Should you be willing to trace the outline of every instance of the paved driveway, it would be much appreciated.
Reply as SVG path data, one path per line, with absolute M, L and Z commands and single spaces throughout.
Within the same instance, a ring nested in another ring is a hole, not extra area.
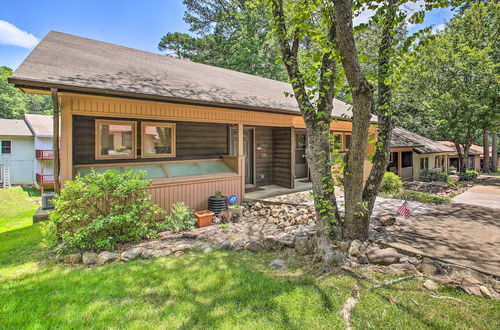
M 487 179 L 463 193 L 453 198 L 453 202 L 487 207 L 500 209 L 500 178 L 488 177 Z

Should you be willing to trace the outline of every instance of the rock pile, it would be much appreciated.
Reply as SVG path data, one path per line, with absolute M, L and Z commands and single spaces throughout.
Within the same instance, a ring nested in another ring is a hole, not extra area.
M 304 225 L 314 225 L 316 214 L 313 206 L 298 206 L 283 204 L 273 205 L 265 204 L 258 202 L 247 205 L 244 215 L 246 218 L 255 217 L 259 217 L 266 218 L 268 222 L 276 224 L 281 229 L 291 226 L 303 224 Z

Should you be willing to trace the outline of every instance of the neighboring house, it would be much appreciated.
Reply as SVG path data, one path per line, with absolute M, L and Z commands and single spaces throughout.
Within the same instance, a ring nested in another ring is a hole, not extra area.
M 0 170 L 0 187 L 11 184 L 24 185 L 33 184 L 35 175 L 35 159 L 34 138 L 32 133 L 24 120 L 16 119 L 0 119 L 0 141 L 1 145 Z
M 458 170 L 459 164 L 459 159 L 458 155 L 457 150 L 454 143 L 450 141 L 439 141 L 439 143 L 447 147 L 452 149 L 452 151 L 449 155 L 449 160 L 448 167 L 453 169 Z M 477 171 L 481 171 L 481 152 L 471 148 L 469 150 L 469 156 L 467 160 L 467 169 L 473 169 Z
M 35 177 L 37 186 L 41 188 L 42 193 L 45 188 L 53 187 L 53 120 L 52 116 L 33 114 L 25 114 L 25 121 L 33 134 L 34 138 L 34 145 L 35 153 L 34 155 L 36 159 L 35 164 Z
M 295 99 L 286 96 L 284 92 L 293 92 L 290 84 L 229 70 L 142 51 L 57 32 L 50 32 L 17 69 L 9 80 L 25 92 L 45 94 L 55 93 L 61 105 L 61 181 L 70 180 L 78 173 L 85 174 L 92 168 L 103 170 L 110 168 L 124 170 L 129 168 L 146 170 L 152 183 L 149 189 L 154 201 L 167 210 L 173 202 L 182 201 L 195 209 L 207 208 L 207 198 L 218 190 L 227 195 L 236 194 L 242 199 L 246 190 L 273 184 L 294 189 L 296 179 L 308 179 L 309 171 L 303 157 L 307 144 L 304 122 Z M 350 106 L 338 100 L 334 100 L 333 116 L 339 121 L 332 122 L 331 129 L 337 136 L 342 151 L 348 150 L 352 124 L 343 118 L 349 115 Z M 376 136 L 376 126 L 370 127 L 370 140 Z M 369 172 L 372 164 L 366 159 L 364 171 Z M 367 155 L 374 152 L 373 144 L 368 146 Z
M 476 145 L 471 145 L 470 149 L 480 153 L 480 163 L 479 167 L 481 171 L 483 168 L 484 153 L 484 149 L 482 146 Z M 488 152 L 490 157 L 490 161 L 491 161 L 492 153 L 492 147 L 490 146 L 488 150 Z M 497 157 L 497 164 L 500 164 L 500 157 L 498 154 Z
M 454 150 L 432 140 L 412 132 L 400 127 L 394 127 L 390 145 L 390 162 L 387 170 L 399 175 L 404 180 L 418 180 L 421 169 L 438 169 L 442 171 L 447 171 L 448 167 L 448 154 Z

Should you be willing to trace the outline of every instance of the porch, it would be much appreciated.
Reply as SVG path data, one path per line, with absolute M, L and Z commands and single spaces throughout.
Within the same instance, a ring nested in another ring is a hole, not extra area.
M 391 148 L 389 165 L 388 166 L 387 171 L 391 172 L 398 175 L 402 180 L 407 181 L 413 181 L 414 176 L 413 169 L 414 164 L 413 153 L 413 148 Z

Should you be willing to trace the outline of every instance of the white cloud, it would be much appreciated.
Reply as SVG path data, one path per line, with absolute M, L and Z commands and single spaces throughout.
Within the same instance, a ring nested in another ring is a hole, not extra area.
M 375 11 L 370 9 L 362 9 L 362 10 L 358 15 L 353 18 L 353 25 L 356 26 L 360 24 L 367 23 L 371 17 L 375 14 Z
M 447 24 L 444 23 L 440 24 L 433 26 L 432 30 L 435 34 L 436 33 L 443 31 L 445 29 L 446 25 Z
M 37 38 L 31 34 L 25 31 L 21 30 L 12 24 L 4 20 L 0 20 L 0 44 L 13 45 L 18 46 L 29 49 L 35 46 L 38 42 Z

